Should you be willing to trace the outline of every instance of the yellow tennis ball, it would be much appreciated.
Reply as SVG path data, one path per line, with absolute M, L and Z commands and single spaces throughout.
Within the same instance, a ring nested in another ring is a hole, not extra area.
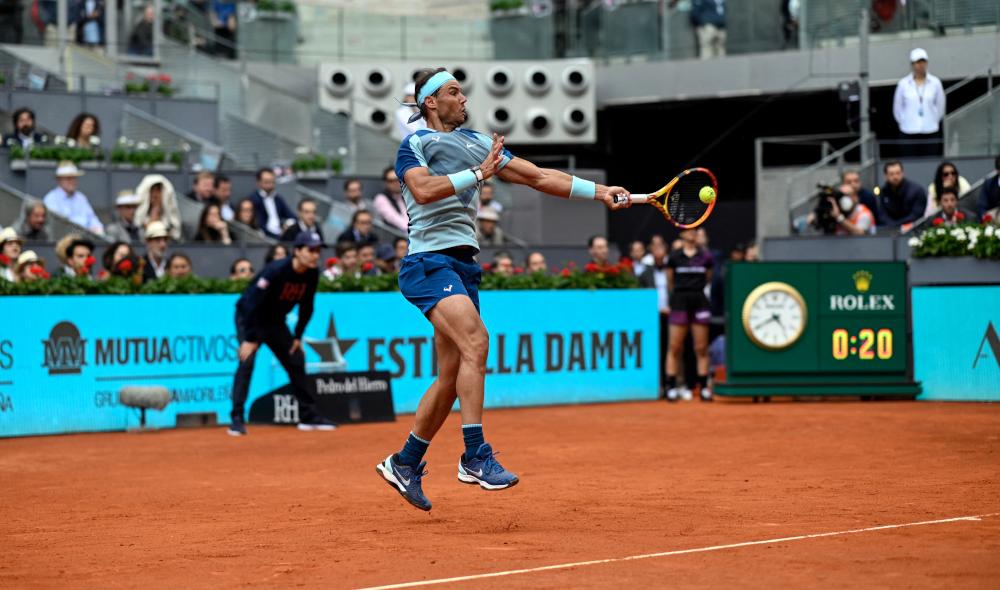
M 707 204 L 712 202 L 716 196 L 715 190 L 709 186 L 705 186 L 700 189 L 699 193 L 699 197 L 702 202 Z

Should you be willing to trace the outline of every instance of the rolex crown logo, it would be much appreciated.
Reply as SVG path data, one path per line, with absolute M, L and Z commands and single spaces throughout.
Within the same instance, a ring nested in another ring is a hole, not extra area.
M 853 274 L 853 277 L 857 291 L 864 293 L 869 290 L 872 278 L 873 275 L 869 272 L 864 270 L 860 270 Z

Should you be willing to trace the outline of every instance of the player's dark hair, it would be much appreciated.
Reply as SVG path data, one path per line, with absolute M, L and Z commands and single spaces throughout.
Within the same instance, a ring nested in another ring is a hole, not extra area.
M 899 166 L 901 170 L 905 170 L 905 169 L 901 161 L 897 160 L 891 160 L 886 162 L 883 169 L 883 173 L 887 173 L 888 169 L 893 166 Z
M 244 262 L 250 263 L 252 271 L 252 267 L 253 269 L 252 263 L 249 259 L 245 258 L 238 258 L 231 263 L 230 272 L 231 275 L 236 272 L 236 268 L 239 263 Z
M 260 181 L 264 173 L 269 173 L 274 174 L 274 172 L 271 168 L 265 167 L 261 167 L 263 168 L 258 169 L 256 173 L 256 181 Z
M 594 247 L 593 246 L 596 239 L 602 238 L 607 239 L 602 235 L 598 234 L 596 235 L 592 235 L 592 236 L 588 238 L 587 244 L 588 248 Z
M 419 97 L 421 89 L 427 82 L 427 81 L 437 73 L 447 71 L 444 67 L 434 69 L 428 68 L 420 71 L 415 78 L 415 96 Z M 427 117 L 427 110 L 425 104 L 419 104 L 418 107 L 421 115 L 425 120 Z M 438 92 L 437 90 L 429 96 L 437 96 Z
M 303 197 L 299 202 L 297 206 L 297 210 L 301 211 L 304 204 L 311 203 L 316 206 L 317 202 L 316 199 L 312 197 Z

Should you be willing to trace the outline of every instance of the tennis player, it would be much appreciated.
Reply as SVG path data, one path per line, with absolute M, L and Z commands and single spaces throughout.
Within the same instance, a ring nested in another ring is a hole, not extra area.
M 685 339 L 690 326 L 692 332 L 697 371 L 696 381 L 685 374 L 686 385 L 697 384 L 701 401 L 711 401 L 712 393 L 708 386 L 708 375 L 709 361 L 708 352 L 709 324 L 711 316 L 710 303 L 704 292 L 711 279 L 714 262 L 712 254 L 697 243 L 697 230 L 685 228 L 680 235 L 682 244 L 669 255 L 667 263 L 667 278 L 670 291 L 669 304 L 669 350 L 667 360 L 667 401 L 676 401 L 680 398 L 691 400 L 692 393 L 689 387 L 677 388 L 677 372 L 682 363 Z
M 612 210 L 629 206 L 628 198 L 616 204 L 612 196 L 630 194 L 621 187 L 600 185 L 556 170 L 539 168 L 504 149 L 504 137 L 493 134 L 492 138 L 461 127 L 467 119 L 466 98 L 458 81 L 443 68 L 422 71 L 417 77 L 414 121 L 422 117 L 428 126 L 404 138 L 397 153 L 396 169 L 409 217 L 409 250 L 401 265 L 399 284 L 402 294 L 425 315 L 435 328 L 434 338 L 439 374 L 421 399 L 416 412 L 414 426 L 402 449 L 376 466 L 378 473 L 412 505 L 426 511 L 433 506 L 422 491 L 425 451 L 447 417 L 457 396 L 460 405 L 465 451 L 458 461 L 458 480 L 490 490 L 506 489 L 518 483 L 518 477 L 498 463 L 492 446 L 485 441 L 482 422 L 488 334 L 479 314 L 478 288 L 482 272 L 474 257 L 479 251 L 475 221 L 481 186 L 492 176 L 558 197 L 601 201 Z

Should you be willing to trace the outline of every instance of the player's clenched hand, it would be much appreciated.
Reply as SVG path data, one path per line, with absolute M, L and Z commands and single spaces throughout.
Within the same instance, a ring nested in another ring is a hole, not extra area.
M 255 342 L 242 342 L 238 351 L 238 355 L 241 362 L 245 362 L 255 354 L 259 347 L 259 343 Z
M 618 200 L 621 202 L 615 202 L 615 196 L 623 196 L 627 197 L 630 193 L 622 187 L 614 186 L 609 186 L 600 197 L 600 198 L 610 210 L 616 210 L 631 207 L 631 200 L 627 198 Z
M 480 165 L 480 169 L 483 175 L 484 179 L 488 179 L 494 175 L 498 170 L 503 158 L 502 154 L 505 137 L 494 132 L 493 137 L 493 143 L 490 151 L 484 160 Z
M 289 352 L 290 355 L 294 355 L 297 352 L 302 350 L 301 341 L 300 339 L 295 339 Z

